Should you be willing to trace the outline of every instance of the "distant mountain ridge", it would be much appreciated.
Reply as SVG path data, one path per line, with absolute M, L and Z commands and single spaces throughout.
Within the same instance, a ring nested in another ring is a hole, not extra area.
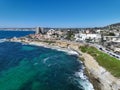
M 104 28 L 104 29 L 113 30 L 118 30 L 119 32 L 120 28 L 120 23 L 113 23 L 115 24 L 111 24 L 105 27 Z
M 117 27 L 115 26 L 120 26 L 120 23 L 117 23 L 109 25 L 110 26 Z

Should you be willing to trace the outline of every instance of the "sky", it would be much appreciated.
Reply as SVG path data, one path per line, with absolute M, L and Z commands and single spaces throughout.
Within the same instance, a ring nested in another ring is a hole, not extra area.
M 120 22 L 120 0 L 0 0 L 0 27 L 34 27 L 38 26 L 45 27 L 84 27 L 99 27 L 108 25 L 113 23 L 117 23 Z

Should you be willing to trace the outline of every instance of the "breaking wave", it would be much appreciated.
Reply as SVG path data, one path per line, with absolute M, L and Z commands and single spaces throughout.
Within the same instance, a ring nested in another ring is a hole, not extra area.
M 2 43 L 8 40 L 5 38 L 4 39 L 0 39 L 0 43 Z

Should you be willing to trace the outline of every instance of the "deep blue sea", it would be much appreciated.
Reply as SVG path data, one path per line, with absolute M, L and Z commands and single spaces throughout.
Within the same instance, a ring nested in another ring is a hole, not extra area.
M 63 52 L 64 51 L 59 51 L 54 49 L 46 48 L 38 46 L 26 45 L 21 43 L 9 42 L 1 42 L 0 45 L 0 90 L 93 90 L 92 87 L 92 86 L 88 79 L 84 73 L 84 67 L 82 63 L 79 61 L 77 56 L 72 54 Z M 13 36 L 19 37 L 34 33 L 35 32 L 27 31 L 0 31 L 0 39 L 10 38 L 15 37 Z

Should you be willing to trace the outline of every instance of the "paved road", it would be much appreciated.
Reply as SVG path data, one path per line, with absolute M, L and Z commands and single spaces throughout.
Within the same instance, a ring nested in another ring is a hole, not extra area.
M 96 44 L 89 44 L 95 47 L 101 51 L 108 54 L 109 55 L 116 58 L 120 60 L 120 55 L 117 54 L 111 51 L 109 51 L 104 47 L 100 45 Z

